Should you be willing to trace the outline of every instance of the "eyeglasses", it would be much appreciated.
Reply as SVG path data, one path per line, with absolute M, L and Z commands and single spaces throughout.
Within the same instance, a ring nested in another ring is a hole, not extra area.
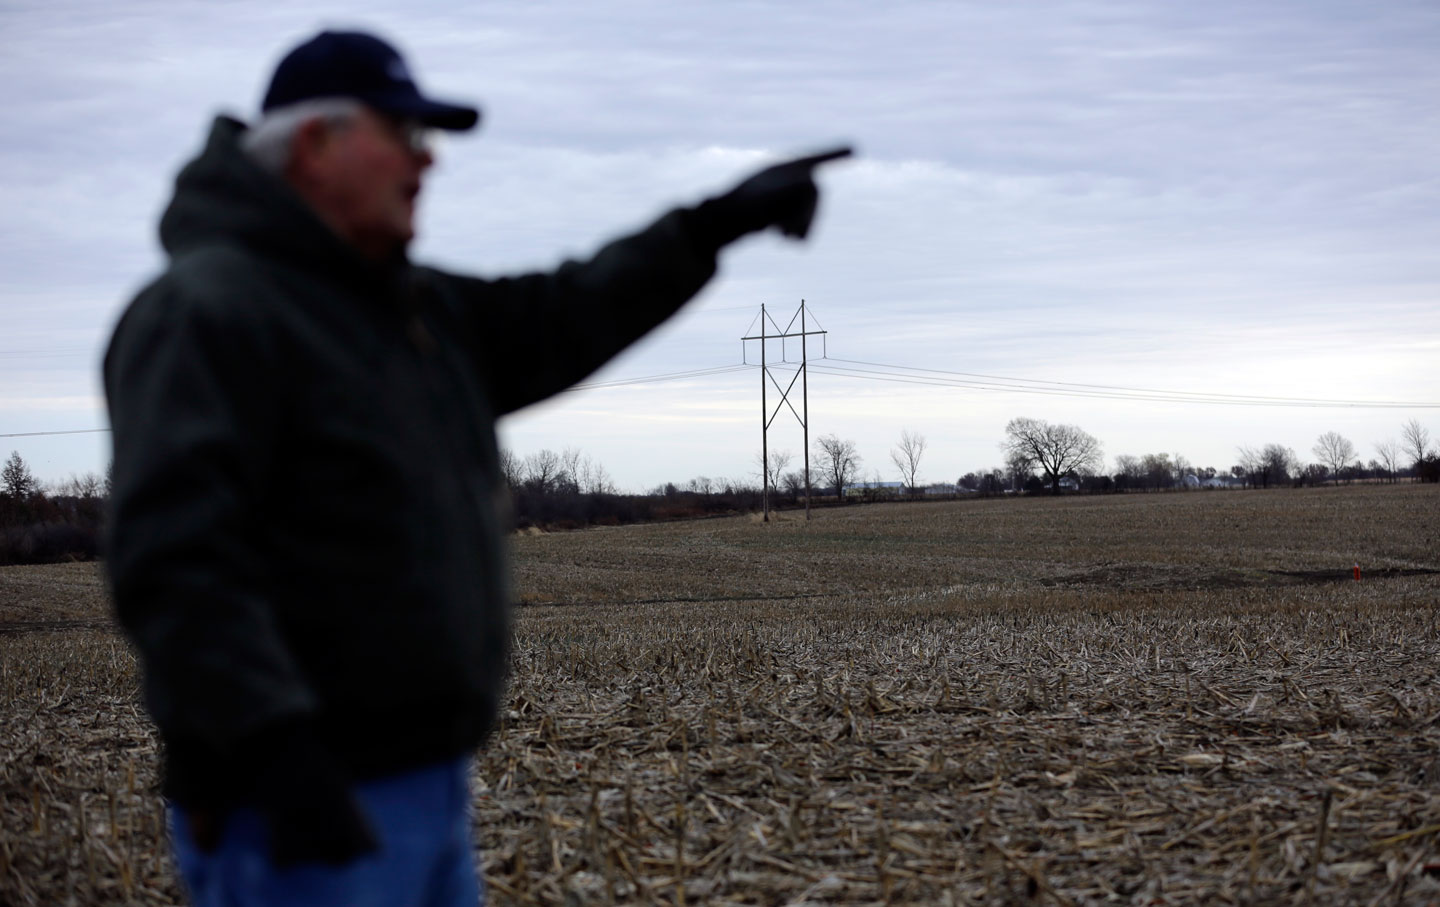
M 381 123 L 384 129 L 404 147 L 412 153 L 433 155 L 437 152 L 438 138 L 437 130 L 427 126 L 417 120 L 383 115 L 377 115 L 376 119 Z
M 399 142 L 415 154 L 435 154 L 436 137 L 435 130 L 416 119 L 398 119 L 391 117 L 382 117 L 387 129 Z

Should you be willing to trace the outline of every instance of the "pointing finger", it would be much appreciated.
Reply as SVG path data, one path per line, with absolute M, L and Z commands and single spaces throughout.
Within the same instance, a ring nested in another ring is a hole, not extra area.
M 789 162 L 789 166 L 800 168 L 813 168 L 823 163 L 851 156 L 854 152 L 852 146 L 843 146 L 812 155 L 798 158 Z

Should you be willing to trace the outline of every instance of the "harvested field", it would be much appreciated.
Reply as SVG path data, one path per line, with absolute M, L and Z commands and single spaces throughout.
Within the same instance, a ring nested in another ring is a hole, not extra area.
M 1429 903 L 1440 898 L 1440 630 L 1440 489 L 1402 486 L 880 505 L 823 511 L 808 525 L 790 515 L 769 526 L 744 518 L 516 538 L 518 615 L 509 708 L 475 770 L 476 827 L 494 903 Z M 103 589 L 92 566 L 0 569 L 0 903 L 169 903 L 178 895 L 161 837 L 154 741 L 137 703 L 134 659 L 104 623 Z

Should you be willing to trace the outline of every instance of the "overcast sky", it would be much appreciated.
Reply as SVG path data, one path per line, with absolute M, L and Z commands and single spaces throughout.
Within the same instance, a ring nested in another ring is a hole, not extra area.
M 1318 434 L 1335 429 L 1367 458 L 1410 417 L 1440 431 L 1440 4 L 1421 2 L 1025 2 L 410 3 L 0 2 L 0 423 L 0 435 L 105 428 L 97 361 L 127 298 L 163 265 L 154 230 L 176 169 L 196 151 L 216 111 L 252 118 L 274 62 L 320 26 L 372 27 L 401 45 L 428 94 L 479 102 L 486 114 L 480 131 L 447 141 L 423 196 L 415 259 L 487 276 L 557 264 L 682 203 L 692 203 L 777 158 L 847 140 L 860 155 L 823 171 L 821 216 L 808 244 L 758 237 L 725 251 L 719 277 L 677 317 L 591 379 L 606 381 L 736 364 L 761 302 L 784 324 L 803 297 L 828 335 L 809 384 L 811 432 L 854 439 L 870 473 L 898 479 L 888 453 L 908 427 L 930 440 L 919 475 L 935 482 L 998 464 L 1005 423 L 1016 415 L 1077 424 L 1100 439 L 1106 455 L 1178 452 L 1199 466 L 1230 467 L 1238 445 L 1287 444 L 1308 460 Z M 565 394 L 503 422 L 502 439 L 520 454 L 577 446 L 633 491 L 695 476 L 750 476 L 759 447 L 760 375 L 755 370 Z M 1430 404 L 1385 408 L 1215 405 L 942 387 L 877 379 L 897 368 L 1208 394 Z M 45 480 L 105 467 L 106 433 L 0 438 L 0 456 L 17 449 Z M 772 447 L 801 452 L 800 426 L 787 415 L 772 428 Z M 875 362 L 867 379 L 821 369 Z

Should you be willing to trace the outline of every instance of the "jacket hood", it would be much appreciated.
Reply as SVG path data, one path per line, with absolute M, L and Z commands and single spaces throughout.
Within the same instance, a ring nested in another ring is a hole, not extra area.
M 220 244 L 236 244 L 310 267 L 371 280 L 380 272 L 393 272 L 393 266 L 381 266 L 366 258 L 336 234 L 290 186 L 255 163 L 239 145 L 246 126 L 232 117 L 216 117 L 203 150 L 178 173 L 174 195 L 162 218 L 159 230 L 162 245 L 172 258 L 198 247 Z

